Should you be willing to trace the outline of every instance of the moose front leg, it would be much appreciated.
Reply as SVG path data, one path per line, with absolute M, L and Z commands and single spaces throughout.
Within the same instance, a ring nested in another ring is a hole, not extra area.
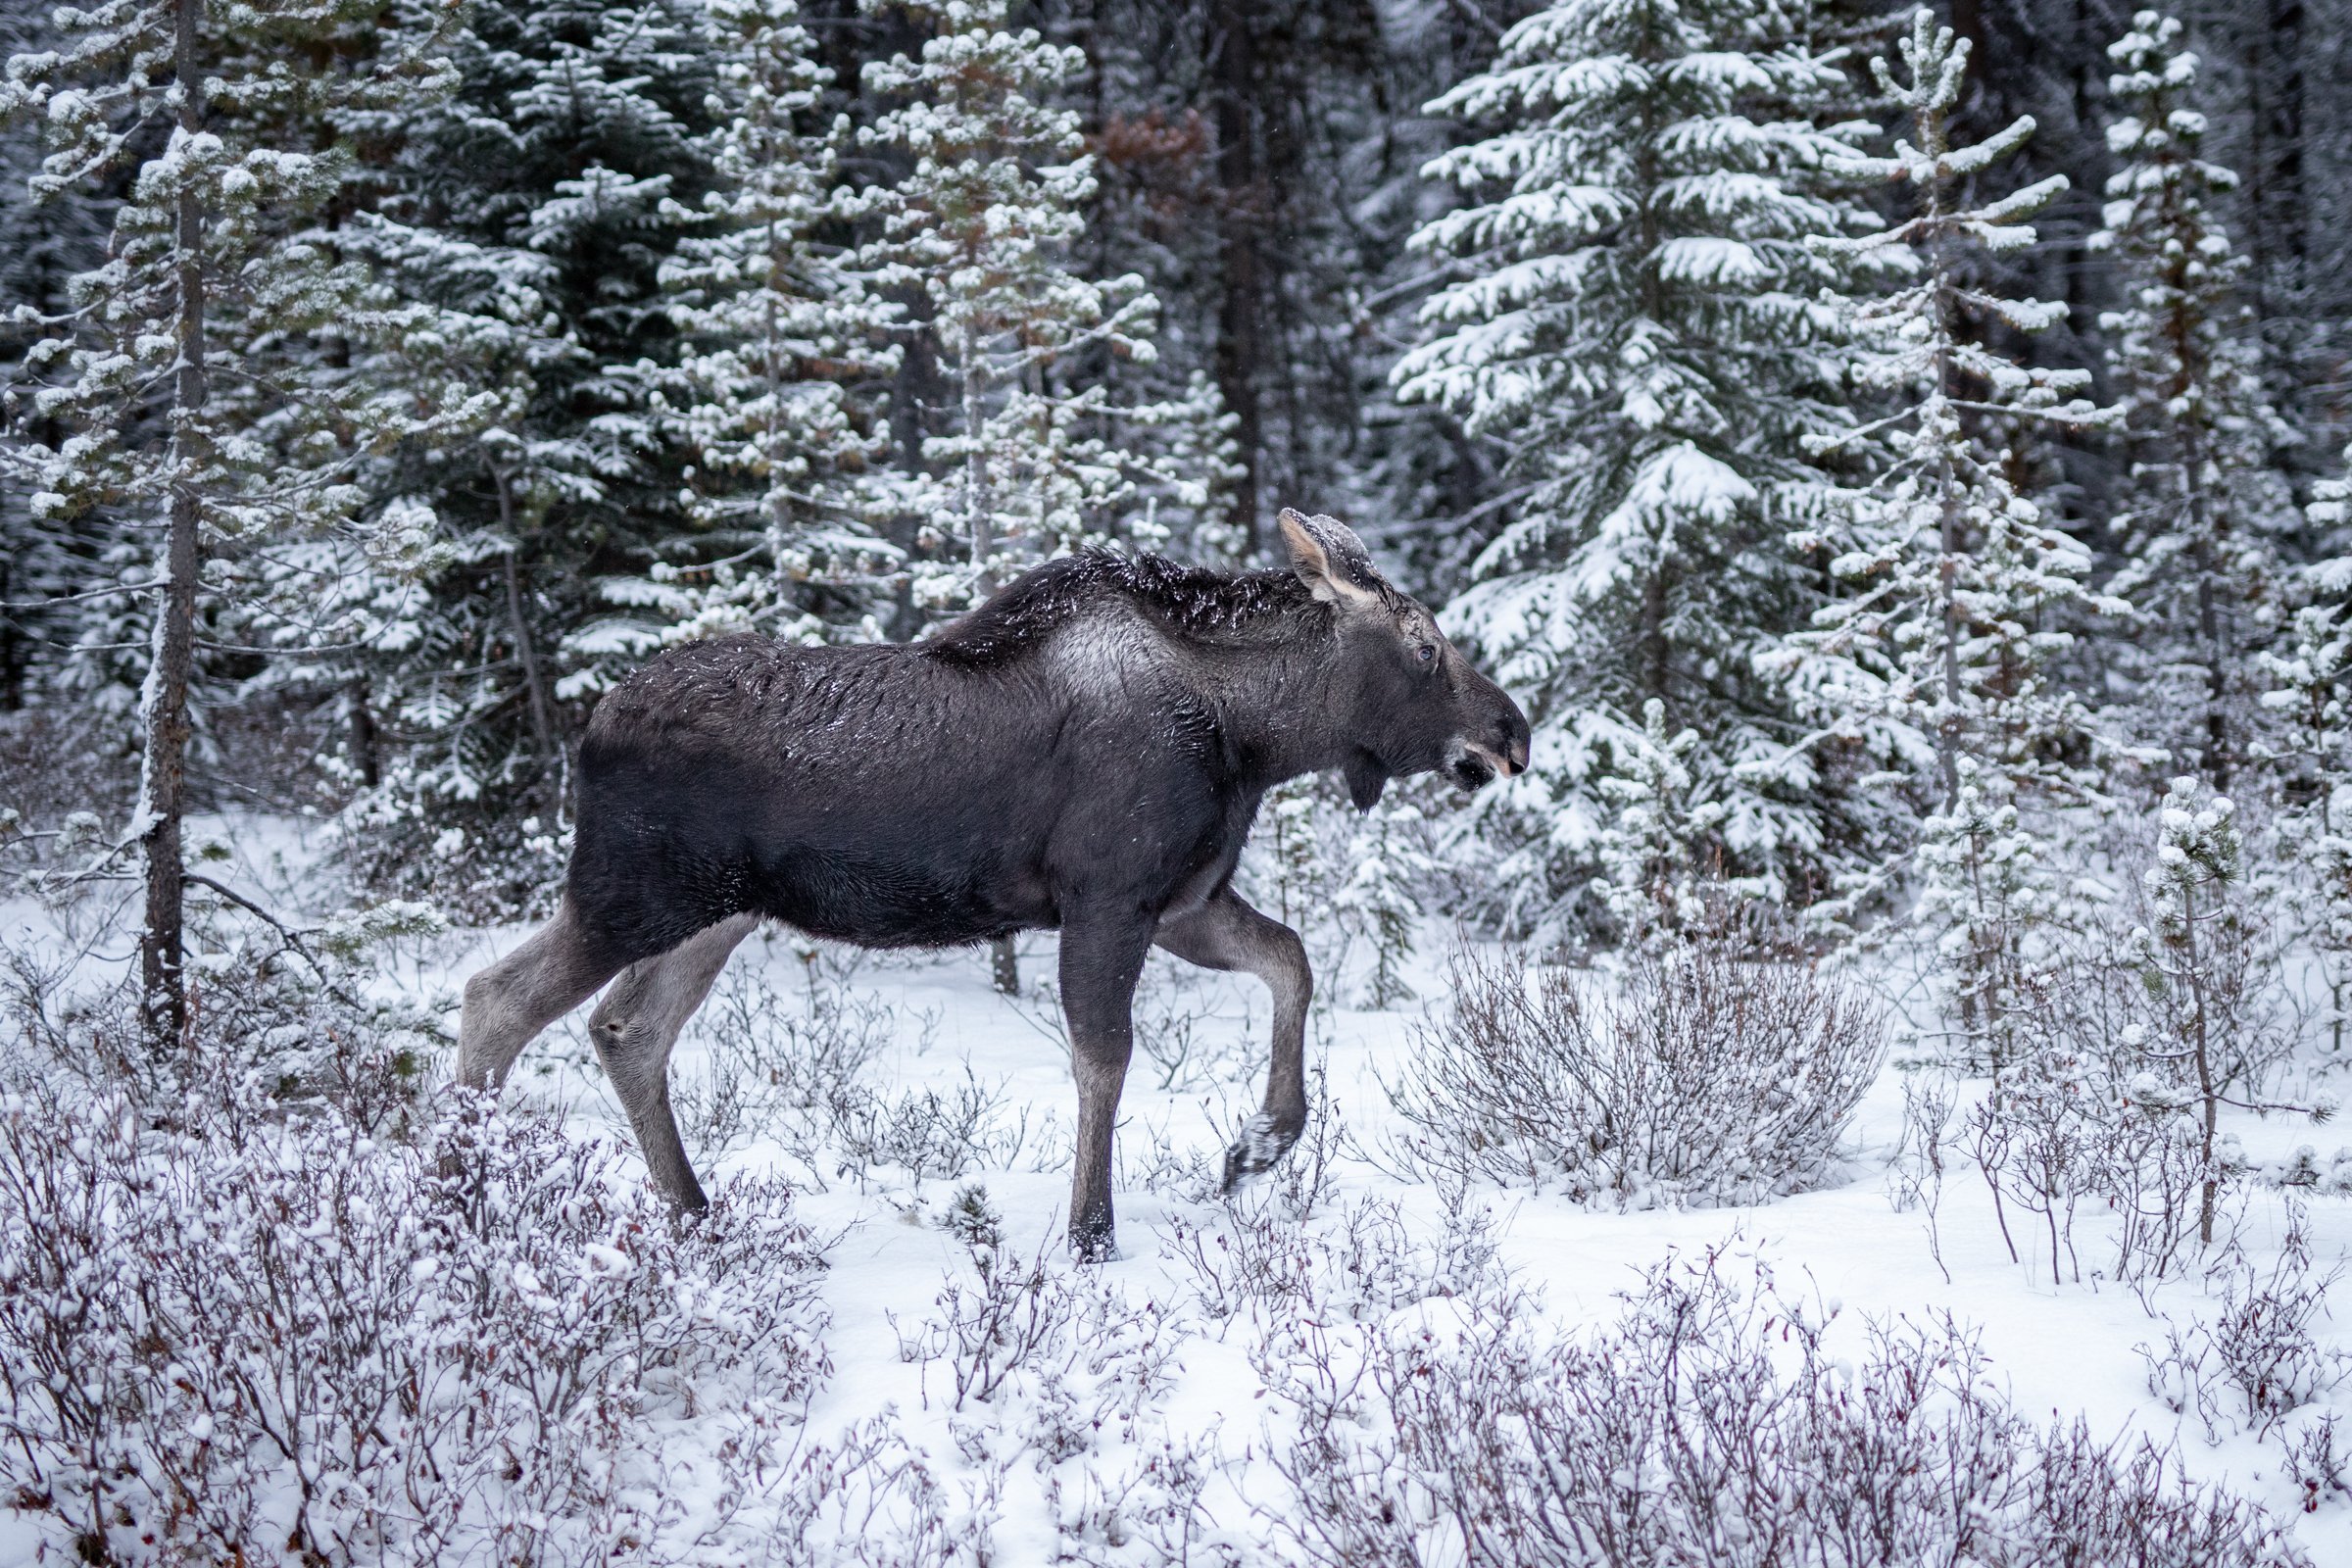
M 1307 1113 L 1304 1079 L 1304 1024 L 1312 993 L 1311 972 L 1301 940 L 1294 930 L 1261 913 L 1227 888 L 1198 909 L 1164 922 L 1154 937 L 1158 946 L 1189 962 L 1215 970 L 1250 973 L 1270 987 L 1274 1009 L 1270 1067 L 1262 1109 L 1250 1118 L 1226 1157 L 1222 1188 L 1229 1193 L 1243 1178 L 1268 1170 L 1286 1154 L 1302 1134 Z
M 1150 918 L 1124 914 L 1104 918 L 1065 920 L 1060 941 L 1059 979 L 1080 1103 L 1069 1230 L 1074 1251 L 1083 1262 L 1108 1261 L 1116 1255 L 1111 1182 L 1113 1130 L 1132 1048 L 1132 998 L 1153 934 Z

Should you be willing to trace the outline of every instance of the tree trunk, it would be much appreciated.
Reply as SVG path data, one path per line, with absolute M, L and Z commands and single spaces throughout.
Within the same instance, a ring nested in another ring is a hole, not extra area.
M 1259 399 L 1261 269 L 1258 245 L 1263 202 L 1254 120 L 1257 97 L 1256 66 L 1249 0 L 1217 0 L 1210 24 L 1214 31 L 1216 162 L 1220 198 L 1217 213 L 1221 276 L 1215 368 L 1221 399 L 1236 420 L 1235 436 L 1243 471 L 1234 488 L 1230 522 L 1240 538 L 1245 557 L 1254 557 L 1258 543 L 1259 475 L 1263 426 Z
M 170 462 L 171 481 L 163 591 L 141 705 L 146 733 L 138 818 L 146 860 L 144 923 L 140 941 L 143 1017 L 153 1036 L 174 1039 L 185 1026 L 183 811 L 190 681 L 200 559 L 200 501 L 194 467 L 202 460 L 196 422 L 207 401 L 205 351 L 204 209 L 195 188 L 184 185 L 177 196 L 174 220 L 178 360 L 174 373 Z M 192 136 L 201 129 L 198 41 L 203 0 L 176 0 L 174 74 L 181 90 L 177 128 Z
M 975 605 L 997 586 L 990 561 L 995 545 L 992 485 L 981 438 L 986 420 L 986 371 L 981 362 L 982 350 L 976 330 L 967 326 L 961 346 L 962 432 L 967 444 L 965 463 L 965 499 L 972 564 L 975 569 Z
M 519 579 L 518 556 L 521 543 L 515 531 L 511 481 L 506 471 L 494 465 L 490 466 L 508 547 L 502 558 L 502 570 L 506 601 L 526 690 L 527 704 L 537 748 L 544 763 L 552 769 L 557 757 L 550 704 L 538 662 Z
M 1007 996 L 1019 996 L 1020 986 L 1017 953 L 1014 937 L 1006 936 L 994 939 L 991 944 L 992 980 L 996 991 Z
M 373 712 L 368 682 L 364 675 L 354 678 L 349 688 L 348 701 L 349 743 L 364 786 L 372 789 L 381 783 L 380 728 Z

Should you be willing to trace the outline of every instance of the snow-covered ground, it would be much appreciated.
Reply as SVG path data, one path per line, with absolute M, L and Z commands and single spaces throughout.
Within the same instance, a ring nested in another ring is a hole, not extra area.
M 1349 976 L 1325 974 L 1309 1036 L 1321 1122 L 1290 1171 L 1226 1203 L 1209 1189 L 1227 1134 L 1255 1103 L 1268 1009 L 1254 983 L 1198 974 L 1155 955 L 1138 1018 L 1150 1037 L 1129 1079 L 1119 1135 L 1118 1261 L 1078 1271 L 1061 1249 L 1073 1094 L 1048 997 L 1055 945 L 1049 935 L 1022 941 L 1027 999 L 995 994 L 984 954 L 819 956 L 782 930 L 747 941 L 672 1066 L 703 1176 L 773 1171 L 795 1183 L 800 1213 L 826 1241 L 820 1295 L 832 1371 L 807 1409 L 806 1435 L 820 1440 L 884 1416 L 942 1490 L 963 1552 L 993 1564 L 1163 1560 L 1181 1546 L 1197 1561 L 1281 1560 L 1278 1526 L 1295 1494 L 1279 1468 L 1306 1414 L 1262 1373 L 1268 1355 L 1331 1303 L 1271 1297 L 1218 1301 L 1217 1262 L 1287 1232 L 1341 1238 L 1352 1223 L 1375 1250 L 1435 1242 L 1464 1222 L 1395 1154 L 1400 1127 L 1386 1088 L 1405 1071 L 1423 1010 L 1442 1005 L 1441 935 L 1433 922 L 1413 978 L 1423 1003 L 1378 1013 L 1333 1004 L 1354 993 Z M 1473 1192 L 1468 1199 L 1545 1331 L 1570 1336 L 1618 1315 L 1622 1295 L 1664 1258 L 1721 1247 L 1767 1263 L 1784 1294 L 1837 1306 L 1833 1342 L 1874 1318 L 1926 1324 L 1946 1311 L 1974 1329 L 2016 1408 L 2035 1424 L 2084 1417 L 2101 1438 L 2132 1430 L 2172 1446 L 2188 1477 L 2225 1483 L 2287 1520 L 2314 1563 L 2352 1563 L 2352 1505 L 2339 1498 L 2306 1515 L 2275 1436 L 2227 1435 L 2218 1446 L 2151 1395 L 2141 1348 L 2215 1308 L 2195 1278 L 2141 1294 L 2110 1283 L 2050 1283 L 2047 1254 L 2011 1216 L 2026 1261 L 2012 1262 L 1982 1181 L 1955 1164 L 1934 1216 L 1890 1202 L 1886 1172 L 1903 1128 L 1901 1074 L 1889 1068 L 1860 1107 L 1841 1179 L 1828 1188 L 1754 1207 L 1622 1213 L 1525 1193 Z M 853 1163 L 763 1121 L 757 1103 L 715 1150 L 708 1081 L 745 1039 L 809 1005 L 810 986 L 866 1019 L 880 1050 L 857 1076 L 886 1105 L 912 1092 L 982 1093 L 991 1156 L 954 1176 Z M 989 1398 L 956 1399 L 944 1326 L 943 1291 L 978 1292 L 974 1252 L 945 1222 L 975 1184 L 1003 1224 L 1002 1259 L 1044 1258 L 1070 1320 Z M 508 1096 L 557 1106 L 580 1134 L 625 1139 L 625 1128 L 584 1040 L 584 1010 L 543 1036 L 518 1065 Z M 464 978 L 527 934 L 516 926 L 402 943 L 374 984 L 452 1004 Z M 310 836 L 296 824 L 240 822 L 223 832 L 241 884 L 291 899 L 316 880 Z M 2324 1198 L 2309 1204 L 2313 1251 L 2323 1270 L 2352 1250 L 2352 1209 Z M 2258 1264 L 2276 1255 L 2285 1216 L 2278 1199 L 2257 1194 L 2244 1205 L 2242 1241 Z M 2240 1131 L 2259 1153 L 2332 1133 L 2249 1120 Z M 27 1516 L 0 1512 L 0 1559 L 21 1560 L 38 1535 Z M 1381 1301 L 1358 1328 L 1405 1323 L 1446 1303 Z M 2323 1341 L 2352 1353 L 2352 1284 Z M 14 939 L 36 935 L 47 915 L 20 902 L 4 911 Z M 1187 1029 L 1194 1054 L 1171 1069 L 1151 1054 Z M 122 956 L 117 940 L 87 960 L 99 967 Z

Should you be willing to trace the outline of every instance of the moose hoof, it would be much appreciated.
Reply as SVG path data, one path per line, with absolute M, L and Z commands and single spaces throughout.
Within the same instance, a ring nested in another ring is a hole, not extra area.
M 1254 1115 L 1245 1124 L 1240 1137 L 1228 1151 L 1221 1187 L 1223 1193 L 1230 1194 L 1246 1179 L 1262 1174 L 1275 1166 L 1297 1142 L 1302 1130 L 1302 1124 L 1288 1124 L 1269 1113 L 1261 1112 Z

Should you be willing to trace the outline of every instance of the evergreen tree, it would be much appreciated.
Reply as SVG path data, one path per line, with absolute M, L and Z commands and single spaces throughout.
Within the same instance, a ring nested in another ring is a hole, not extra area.
M 2352 636 L 2342 624 L 2340 606 L 2309 606 L 2296 612 L 2285 634 L 2259 657 L 2271 682 L 2262 699 L 2273 738 L 2266 752 L 2279 778 L 2279 804 L 2274 819 L 2276 852 L 2265 873 L 2269 893 L 2289 910 L 2316 959 L 2328 992 L 2329 1054 L 2341 1058 L 2352 1014 L 2346 992 L 2352 988 Z
M 146 860 L 140 969 L 148 1018 L 163 1034 L 185 1020 L 182 822 L 199 628 L 232 600 L 266 598 L 270 613 L 300 626 L 296 605 L 325 588 L 271 557 L 271 546 L 339 535 L 378 562 L 417 559 L 428 546 L 409 512 L 367 517 L 356 472 L 366 453 L 468 427 L 485 411 L 446 381 L 428 398 L 380 399 L 367 383 L 319 373 L 359 347 L 383 353 L 436 339 L 446 322 L 430 308 L 398 306 L 317 220 L 340 187 L 350 154 L 333 135 L 339 110 L 428 95 L 446 83 L 446 67 L 422 49 L 347 59 L 355 0 L 269 0 L 214 11 L 195 0 L 159 5 L 110 3 L 59 15 L 60 48 L 13 57 L 0 95 L 0 116 L 39 116 L 51 148 L 30 187 L 36 202 L 63 200 L 93 181 L 127 178 L 107 262 L 71 279 L 74 309 L 25 357 L 33 386 L 16 403 L 26 438 L 5 456 L 31 486 L 36 520 L 103 514 L 137 554 L 138 584 L 152 599 L 148 661 L 136 710 L 142 751 L 139 795 L 116 853 L 138 849 Z
M 1471 204 L 1425 226 L 1413 242 L 1462 272 L 1422 313 L 1439 335 L 1395 368 L 1401 396 L 1442 405 L 1474 435 L 1504 441 L 1521 494 L 1510 525 L 1486 549 L 1450 617 L 1529 708 L 1537 728 L 1533 776 L 1485 809 L 1484 828 L 1512 847 L 1496 885 L 1542 881 L 1555 908 L 1588 888 L 1607 808 L 1597 782 L 1642 755 L 1644 703 L 1659 701 L 1669 727 L 1704 737 L 1688 760 L 1697 791 L 1723 808 L 1703 855 L 1786 897 L 1816 877 L 1858 833 L 1847 805 L 1808 753 L 1784 680 L 1756 662 L 1817 603 L 1813 574 L 1783 541 L 1823 521 L 1838 487 L 1807 455 L 1805 440 L 1846 432 L 1844 329 L 1811 298 L 1841 270 L 1805 246 L 1806 235 L 1861 228 L 1868 217 L 1821 178 L 1825 167 L 1853 153 L 1848 127 L 1816 124 L 1844 89 L 1834 57 L 1809 47 L 1807 17 L 1737 0 L 1566 0 L 1509 29 L 1494 68 L 1436 100 L 1430 111 L 1501 127 L 1492 137 L 1435 159 L 1428 172 L 1462 188 Z
M 1667 941 L 1697 926 L 1707 915 L 1710 895 L 1757 890 L 1725 886 L 1719 869 L 1701 858 L 1718 831 L 1725 809 L 1720 802 L 1691 799 L 1693 777 L 1688 762 L 1701 744 L 1695 729 L 1668 730 L 1663 702 L 1653 698 L 1643 705 L 1643 732 L 1638 744 L 1627 748 L 1617 771 L 1598 780 L 1598 792 L 1611 808 L 1611 818 L 1596 839 L 1596 857 L 1602 871 L 1594 886 L 1620 938 L 1643 944 Z
M 1798 544 L 1824 552 L 1844 591 L 1775 658 L 1808 694 L 1822 722 L 1885 759 L 1887 783 L 1908 787 L 1929 804 L 1921 848 L 1922 918 L 1941 933 L 1967 1055 L 1998 1054 L 2034 978 L 2031 926 L 2049 912 L 2032 889 L 2051 875 L 2039 840 L 2016 813 L 2052 795 L 2090 787 L 2063 749 L 2085 731 L 2081 701 L 2049 680 L 2048 663 L 2071 640 L 2049 622 L 2053 610 L 2094 605 L 2084 585 L 2090 556 L 2012 485 L 2008 452 L 1986 445 L 2005 419 L 2095 424 L 2108 416 L 2080 397 L 2088 373 L 2019 366 L 1967 334 L 1973 324 L 2033 333 L 2062 317 L 2065 306 L 2001 298 L 1969 285 L 1962 271 L 1978 247 L 2002 255 L 2031 245 L 2034 231 L 2023 221 L 2065 186 L 2056 174 L 1977 208 L 1955 206 L 1955 183 L 1982 173 L 2033 134 L 2032 120 L 2020 120 L 1972 148 L 1952 144 L 1949 120 L 1960 95 L 1970 49 L 1922 9 L 1900 50 L 1908 79 L 1898 79 L 1883 58 L 1872 63 L 1881 90 L 1908 113 L 1911 133 L 1886 158 L 1855 159 L 1841 168 L 1912 188 L 1914 215 L 1865 238 L 1822 237 L 1824 252 L 1917 259 L 1914 273 L 1896 290 L 1851 304 L 1849 315 L 1871 349 L 1864 380 L 1897 399 L 1898 409 L 1876 426 L 1891 452 L 1874 486 Z
M 122 643 L 130 629 L 119 623 L 125 596 L 111 593 L 103 555 L 112 533 L 96 515 L 34 517 L 28 488 L 0 470 L 0 711 L 16 711 L 45 700 L 86 704 L 101 692 L 124 707 L 138 679 L 135 669 L 119 682 L 109 655 L 77 652 Z M 0 233 L 9 237 L 0 251 L 0 390 L 21 379 L 23 355 L 73 310 L 68 291 L 72 277 L 97 265 L 103 254 L 114 203 L 109 192 L 88 185 L 37 201 L 29 188 L 43 156 L 40 128 L 20 119 L 0 125 Z M 19 13 L 0 17 L 0 57 L 53 47 L 56 40 L 44 19 Z M 39 431 L 42 440 L 62 440 L 62 431 Z
M 1349 843 L 1347 871 L 1332 904 L 1348 935 L 1367 944 L 1372 958 L 1362 997 L 1364 1006 L 1380 1010 L 1412 999 L 1415 994 L 1402 972 L 1412 958 L 1421 911 L 1420 888 L 1426 887 L 1437 866 L 1419 842 L 1426 829 L 1420 810 L 1407 801 L 1365 812 Z
M 2091 243 L 2115 256 L 2127 308 L 2102 316 L 2125 432 L 2133 457 L 2129 487 L 2114 521 L 2125 560 L 2106 589 L 2131 608 L 2142 630 L 2115 650 L 2139 686 L 2132 738 L 2162 747 L 2178 761 L 2194 756 L 2206 780 L 2223 789 L 2244 757 L 2254 699 L 2253 654 L 2278 611 L 2281 569 L 2276 536 L 2289 504 L 2272 450 L 2284 437 L 2263 397 L 2257 346 L 2232 296 L 2246 269 L 2221 225 L 2216 205 L 2237 189 L 2237 176 L 2200 157 L 2207 122 L 2195 104 L 2198 59 L 2184 48 L 2179 21 L 2142 11 L 2109 52 L 2118 69 L 2110 88 L 2124 115 L 2108 130 L 2109 145 L 2124 165 L 2108 183 L 2105 225 Z
M 869 524 L 868 466 L 887 453 L 888 432 L 857 386 L 891 373 L 897 357 L 884 340 L 895 312 L 868 292 L 843 253 L 849 207 L 835 174 L 847 119 L 824 125 L 820 112 L 831 72 L 817 63 L 796 0 L 709 0 L 719 90 L 719 122 L 703 145 L 717 185 L 703 199 L 707 228 L 684 237 L 661 275 L 685 351 L 674 379 L 679 423 L 693 459 L 687 533 L 662 545 L 649 575 L 608 583 L 607 597 L 657 612 L 647 644 L 749 628 L 798 639 L 878 635 L 901 561 Z
M 894 184 L 866 187 L 858 206 L 880 231 L 860 255 L 879 290 L 897 290 L 914 303 L 909 324 L 946 394 L 924 424 L 915 464 L 903 473 L 897 505 L 913 521 L 912 600 L 933 612 L 963 608 L 1029 563 L 1086 545 L 1133 538 L 1139 463 L 1113 436 L 1116 420 L 1149 427 L 1175 421 L 1178 410 L 1116 410 L 1101 366 L 1104 353 L 1149 364 L 1156 304 L 1134 275 L 1091 281 L 1072 266 L 1096 181 L 1075 113 L 1054 103 L 1087 68 L 1083 51 L 1005 27 L 1009 0 L 898 6 L 937 29 L 916 60 L 902 54 L 864 67 L 864 87 L 893 105 L 859 132 L 860 142 L 907 166 Z M 1184 505 L 1205 511 L 1215 505 L 1208 476 L 1160 472 Z M 1210 414 L 1208 433 L 1188 444 L 1200 451 L 1217 446 L 1215 405 L 1201 392 L 1193 405 Z
M 386 493 L 434 517 L 442 547 L 428 596 L 398 654 L 365 662 L 354 736 L 380 735 L 382 756 L 351 759 L 361 790 L 346 817 L 366 873 L 396 888 L 493 913 L 534 902 L 560 873 L 569 748 L 594 697 L 640 659 L 649 639 L 643 618 L 614 603 L 691 524 L 680 499 L 690 460 L 664 398 L 680 350 L 660 274 L 700 216 L 710 173 L 703 140 L 716 84 L 708 31 L 686 0 L 479 0 L 451 48 L 459 78 L 450 96 L 412 107 L 384 135 L 378 205 L 419 238 L 403 286 L 504 326 L 500 340 L 480 344 L 481 377 L 511 397 L 503 417 L 473 441 L 405 448 L 400 470 L 377 476 Z

